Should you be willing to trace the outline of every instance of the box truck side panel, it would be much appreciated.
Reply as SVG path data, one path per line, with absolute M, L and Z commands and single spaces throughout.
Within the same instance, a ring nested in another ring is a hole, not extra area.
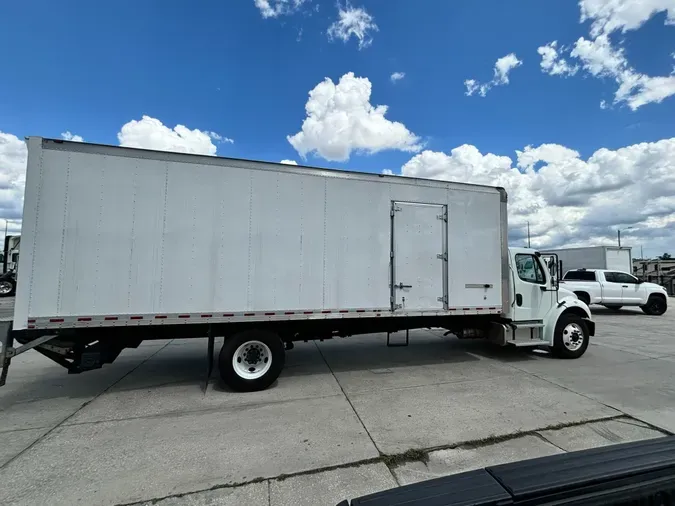
M 453 307 L 474 306 L 483 307 L 501 306 L 502 294 L 502 254 L 507 254 L 506 249 L 502 252 L 501 248 L 502 242 L 506 245 L 507 237 L 502 237 L 502 222 L 506 231 L 506 208 L 501 205 L 500 196 L 488 193 L 450 191 L 447 198 L 448 210 L 448 263 L 449 275 L 448 306 Z M 488 289 L 482 285 L 491 285 Z M 508 263 L 504 268 L 508 271 Z
M 617 248 L 607 247 L 605 252 L 606 256 L 606 269 L 611 270 L 615 270 L 632 274 L 633 270 L 632 268 L 631 251 L 629 248 Z
M 438 205 L 439 213 L 422 213 L 419 223 L 410 223 L 411 230 L 434 229 L 434 255 L 427 243 L 419 243 L 420 251 L 411 250 L 410 258 L 423 253 L 440 278 L 431 283 L 428 271 L 411 266 L 410 277 L 425 285 L 426 309 L 444 308 L 441 299 L 447 291 L 449 308 L 501 307 L 502 229 L 503 216 L 498 189 L 420 180 L 288 167 L 249 161 L 221 159 L 53 141 L 30 138 L 24 217 L 24 244 L 15 313 L 15 328 L 24 328 L 28 318 L 180 313 L 346 309 L 390 309 L 391 303 L 392 202 Z M 447 225 L 443 218 L 443 210 L 447 208 Z
M 588 247 L 586 248 L 576 248 L 556 250 L 547 250 L 546 253 L 556 253 L 563 264 L 563 273 L 570 270 L 582 268 L 593 269 L 603 269 L 605 265 L 605 254 L 604 247 Z

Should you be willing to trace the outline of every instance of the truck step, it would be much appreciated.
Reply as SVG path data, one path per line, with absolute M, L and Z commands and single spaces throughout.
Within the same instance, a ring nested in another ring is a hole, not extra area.
M 544 340 L 532 339 L 534 340 L 520 341 L 511 341 L 507 344 L 510 344 L 517 347 L 529 347 L 545 345 L 551 345 L 548 341 Z
M 513 321 L 512 324 L 517 328 L 543 328 L 545 325 L 542 320 L 527 320 L 525 321 Z

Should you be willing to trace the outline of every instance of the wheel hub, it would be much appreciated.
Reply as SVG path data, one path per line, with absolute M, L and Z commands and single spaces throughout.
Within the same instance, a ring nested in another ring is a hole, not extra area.
M 245 379 L 256 379 L 264 375 L 270 369 L 272 362 L 272 353 L 269 347 L 264 343 L 260 341 L 249 341 L 238 347 L 233 356 L 232 361 L 233 368 L 237 375 Z
M 245 360 L 248 364 L 255 365 L 262 360 L 262 356 L 261 349 L 255 345 L 246 349 L 244 354 Z
M 576 323 L 571 323 L 565 327 L 563 331 L 563 343 L 569 350 L 574 351 L 578 350 L 582 346 L 584 338 L 583 337 L 583 333 L 581 329 Z

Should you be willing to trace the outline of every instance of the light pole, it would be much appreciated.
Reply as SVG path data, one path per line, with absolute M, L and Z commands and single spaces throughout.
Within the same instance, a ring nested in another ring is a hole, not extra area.
M 617 229 L 617 234 L 618 246 L 620 249 L 621 245 L 621 229 Z M 625 231 L 632 230 L 635 228 L 633 227 L 628 227 L 623 229 Z

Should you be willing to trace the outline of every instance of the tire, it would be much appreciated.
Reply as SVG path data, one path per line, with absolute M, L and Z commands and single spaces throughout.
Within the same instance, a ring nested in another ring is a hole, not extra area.
M 220 376 L 224 383 L 236 391 L 245 392 L 259 391 L 267 388 L 277 379 L 284 365 L 285 359 L 285 353 L 284 346 L 279 336 L 273 332 L 262 330 L 249 330 L 234 335 L 226 339 L 219 354 L 219 364 Z
M 577 295 L 578 299 L 585 303 L 588 307 L 590 304 L 590 297 L 587 293 L 583 292 L 575 292 L 575 295 Z
M 6 297 L 13 296 L 16 291 L 16 282 L 11 279 L 5 279 L 0 281 L 0 297 Z
M 665 298 L 657 295 L 651 295 L 648 299 L 647 303 L 639 308 L 646 314 L 651 315 L 658 316 L 662 315 L 666 312 L 667 308 L 667 304 Z
M 616 311 L 620 310 L 623 306 L 619 305 L 606 305 L 605 307 L 612 310 Z
M 556 325 L 554 336 L 553 352 L 557 357 L 567 359 L 573 359 L 581 357 L 585 352 L 589 344 L 589 332 L 585 322 L 582 318 L 574 314 L 562 314 Z

